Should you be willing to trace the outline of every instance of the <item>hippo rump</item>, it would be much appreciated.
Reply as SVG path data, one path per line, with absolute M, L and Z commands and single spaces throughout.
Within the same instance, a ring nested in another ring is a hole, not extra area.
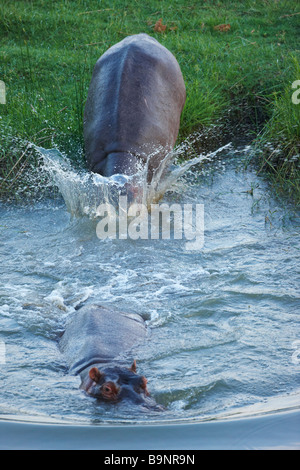
M 124 354 L 129 352 L 134 345 L 145 341 L 147 332 L 144 320 L 136 314 L 117 311 L 98 305 L 90 305 L 81 308 L 75 315 L 72 320 L 67 326 L 65 331 L 59 342 L 59 347 L 69 366 L 70 372 L 76 375 L 80 375 L 81 381 L 81 389 L 91 396 L 109 402 L 117 402 L 123 400 L 128 400 L 137 404 L 159 411 L 163 409 L 151 398 L 147 389 L 147 381 L 145 377 L 136 374 L 136 360 L 128 368 L 124 361 Z
M 114 174 L 133 175 L 148 162 L 148 182 L 152 178 L 154 171 L 158 168 L 161 161 L 174 147 L 179 131 L 181 113 L 184 106 L 186 95 L 184 80 L 178 63 L 173 54 L 156 40 L 146 34 L 137 34 L 126 38 L 108 49 L 97 61 L 92 76 L 84 112 L 84 137 L 86 158 L 90 171 L 109 177 Z

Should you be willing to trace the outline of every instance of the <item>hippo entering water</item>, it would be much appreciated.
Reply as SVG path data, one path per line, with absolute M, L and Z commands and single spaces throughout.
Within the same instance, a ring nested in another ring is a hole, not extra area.
M 148 165 L 148 182 L 163 159 L 174 147 L 179 129 L 181 113 L 183 109 L 186 95 L 184 82 L 179 65 L 173 54 L 156 40 L 146 34 L 138 34 L 126 38 L 106 51 L 96 63 L 89 88 L 84 114 L 84 135 L 86 159 L 90 170 L 105 176 L 116 174 L 134 175 L 143 166 Z
M 150 409 L 160 411 L 164 409 L 152 399 L 147 389 L 147 378 L 137 375 L 135 360 L 129 368 L 120 357 L 130 350 L 133 346 L 145 340 L 147 333 L 145 323 L 139 315 L 115 311 L 98 305 L 89 305 L 81 308 L 68 325 L 60 341 L 59 346 L 70 368 L 70 372 L 81 377 L 81 389 L 91 396 L 102 400 L 114 403 L 125 400 L 138 404 Z

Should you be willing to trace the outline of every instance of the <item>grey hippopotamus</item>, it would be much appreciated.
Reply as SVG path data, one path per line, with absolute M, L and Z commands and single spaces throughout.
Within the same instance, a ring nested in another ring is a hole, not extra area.
M 80 375 L 81 381 L 80 388 L 89 395 L 98 399 L 114 403 L 125 399 L 157 411 L 164 410 L 150 395 L 147 389 L 147 379 L 143 376 L 136 375 L 136 360 L 129 368 L 124 362 L 124 354 L 129 352 L 133 346 L 145 340 L 147 332 L 144 320 L 137 314 L 117 311 L 98 305 L 83 306 L 77 313 L 67 327 L 59 342 L 59 347 L 69 366 L 70 372 L 76 375 Z
M 148 182 L 162 160 L 174 147 L 179 131 L 181 113 L 184 106 L 186 95 L 184 80 L 178 63 L 173 54 L 156 40 L 146 34 L 137 34 L 126 38 L 108 49 L 97 61 L 92 76 L 84 112 L 84 137 L 86 158 L 90 171 L 109 177 L 114 174 L 133 175 L 148 161 Z

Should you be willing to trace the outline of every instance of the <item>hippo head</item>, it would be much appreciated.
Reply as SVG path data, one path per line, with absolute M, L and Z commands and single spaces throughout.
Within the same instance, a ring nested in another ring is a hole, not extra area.
M 101 372 L 97 367 L 92 367 L 89 371 L 90 384 L 86 391 L 90 395 L 98 399 L 113 403 L 125 400 L 144 406 L 144 407 L 158 411 L 162 411 L 164 408 L 157 404 L 154 399 L 151 398 L 147 388 L 147 379 L 143 376 L 139 376 L 136 372 L 136 362 L 135 360 L 130 368 L 121 367 L 112 365 L 101 368 Z

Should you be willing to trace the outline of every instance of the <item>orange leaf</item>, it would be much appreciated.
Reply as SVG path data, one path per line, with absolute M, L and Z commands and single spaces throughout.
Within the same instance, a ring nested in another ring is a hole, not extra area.
M 154 27 L 154 31 L 159 32 L 163 32 L 165 31 L 167 26 L 162 24 L 162 19 L 163 18 L 159 19 L 156 23 Z
M 231 25 L 229 24 L 219 24 L 221 25 L 214 26 L 214 29 L 219 31 L 222 32 L 226 32 L 230 30 L 231 29 Z

